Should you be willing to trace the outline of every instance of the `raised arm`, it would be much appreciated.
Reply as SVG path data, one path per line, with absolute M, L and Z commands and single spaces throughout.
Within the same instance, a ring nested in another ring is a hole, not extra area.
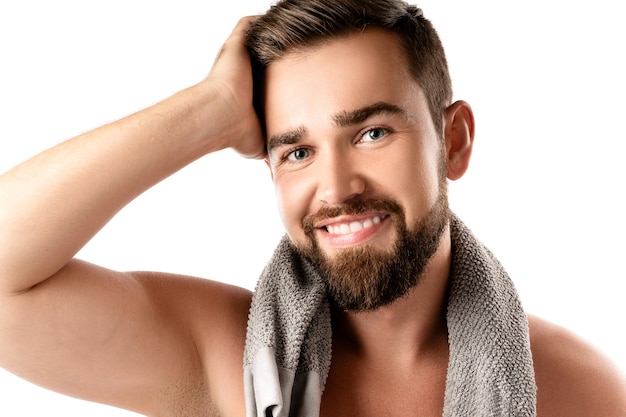
M 122 208 L 145 190 L 207 153 L 230 147 L 248 157 L 262 157 L 263 139 L 252 105 L 252 84 L 247 52 L 243 44 L 243 35 L 249 19 L 240 22 L 227 42 L 207 79 L 143 111 L 70 140 L 23 163 L 0 177 L 0 366 L 45 386 L 73 395 L 148 413 L 174 406 L 174 397 L 187 389 L 183 385 L 200 386 L 208 383 L 203 370 L 211 349 L 220 349 L 198 339 L 199 320 L 189 318 L 216 313 L 201 324 L 216 333 L 229 331 L 227 324 L 240 323 L 248 297 L 245 292 L 214 283 L 145 274 L 118 273 L 73 259 L 74 255 Z M 241 339 L 241 332 L 235 328 L 232 344 Z M 211 298 L 203 303 L 197 302 L 201 296 Z
M 237 34 L 227 42 L 210 76 L 202 82 L 136 114 L 68 141 L 33 158 L 2 176 L 0 186 L 0 292 L 6 294 L 23 292 L 46 279 L 62 268 L 83 245 L 119 210 L 139 194 L 196 159 L 210 152 L 231 146 L 248 156 L 262 156 L 263 144 L 251 103 L 251 83 L 244 50 L 235 47 L 241 35 Z M 233 69 L 245 68 L 237 73 Z

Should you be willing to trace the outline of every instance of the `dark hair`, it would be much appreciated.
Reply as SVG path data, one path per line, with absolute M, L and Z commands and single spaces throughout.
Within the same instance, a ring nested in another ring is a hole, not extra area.
M 280 0 L 250 26 L 247 35 L 247 43 L 253 63 L 253 69 L 257 86 L 262 82 L 264 69 L 274 61 L 293 51 L 309 48 L 328 40 L 337 38 L 350 33 L 364 30 L 368 26 L 378 26 L 397 34 L 406 53 L 407 64 L 410 72 L 425 94 L 435 127 L 441 135 L 443 116 L 452 99 L 452 88 L 445 54 L 439 37 L 429 20 L 424 18 L 420 9 L 401 0 Z M 262 110 L 257 104 L 257 109 L 262 117 Z

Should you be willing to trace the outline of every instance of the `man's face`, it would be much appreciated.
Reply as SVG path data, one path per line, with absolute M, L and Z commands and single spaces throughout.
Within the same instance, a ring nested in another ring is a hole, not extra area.
M 280 213 L 288 234 L 297 248 L 315 264 L 329 282 L 331 292 L 345 308 L 352 310 L 373 309 L 390 302 L 413 286 L 437 247 L 447 220 L 447 202 L 445 192 L 445 159 L 423 93 L 407 71 L 401 46 L 395 35 L 379 29 L 368 29 L 363 32 L 338 39 L 305 52 L 293 53 L 270 65 L 267 71 L 265 104 L 269 162 L 277 194 Z M 398 264 L 410 281 L 392 294 L 381 295 L 397 277 Z M 389 265 L 372 274 L 373 266 Z M 417 250 L 405 251 L 406 247 L 417 246 Z

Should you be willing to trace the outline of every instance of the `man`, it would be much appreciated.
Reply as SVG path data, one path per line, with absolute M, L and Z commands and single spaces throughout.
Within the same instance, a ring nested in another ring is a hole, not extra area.
M 244 19 L 236 28 L 206 80 L 146 110 L 72 140 L 19 166 L 2 177 L 2 213 L 1 262 L 2 290 L 0 363 L 10 371 L 61 392 L 151 415 L 244 415 L 244 384 L 241 374 L 251 294 L 246 290 L 210 281 L 153 273 L 117 273 L 71 258 L 120 209 L 146 189 L 207 153 L 229 147 L 248 157 L 266 157 L 279 199 L 281 214 L 290 240 L 327 280 L 333 302 L 333 358 L 321 404 L 322 415 L 442 414 L 449 357 L 445 311 L 452 257 L 451 228 L 445 202 L 446 180 L 460 178 L 467 168 L 473 144 L 473 112 L 465 102 L 450 103 L 450 95 L 434 93 L 416 81 L 407 63 L 406 50 L 396 34 L 372 24 L 306 48 L 290 50 L 270 63 L 264 76 L 262 129 L 252 105 L 252 81 L 243 32 L 253 19 Z M 538 392 L 537 415 L 620 415 L 624 413 L 624 385 L 605 360 L 568 334 L 540 320 L 530 318 L 530 337 Z M 417 230 L 425 230 L 407 250 L 429 246 L 420 268 L 412 269 L 418 256 L 390 258 L 408 265 L 377 275 L 357 274 L 363 259 L 375 259 L 366 269 L 380 265 L 403 234 L 410 236 Z M 379 279 L 399 278 L 402 270 L 407 283 L 392 291 Z M 408 15 L 398 17 L 426 24 L 415 9 L 394 5 Z M 346 275 L 346 270 L 364 278 L 358 280 Z

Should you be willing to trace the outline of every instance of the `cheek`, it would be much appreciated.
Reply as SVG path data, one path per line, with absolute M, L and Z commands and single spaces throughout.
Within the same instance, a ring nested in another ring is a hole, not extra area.
M 289 175 L 276 178 L 274 182 L 278 208 L 280 216 L 288 234 L 294 240 L 302 240 L 304 236 L 301 224 L 303 217 L 309 214 L 309 203 L 311 200 L 311 195 L 310 188 L 305 181 L 300 180 L 297 176 Z
M 428 212 L 436 200 L 439 192 L 439 162 L 438 149 L 426 147 L 407 146 L 404 151 L 395 153 L 385 158 L 380 158 L 381 162 L 378 169 L 380 176 L 385 183 L 380 185 L 383 190 L 397 197 L 403 206 L 407 217 L 407 221 L 412 222 L 413 219 L 418 219 Z

